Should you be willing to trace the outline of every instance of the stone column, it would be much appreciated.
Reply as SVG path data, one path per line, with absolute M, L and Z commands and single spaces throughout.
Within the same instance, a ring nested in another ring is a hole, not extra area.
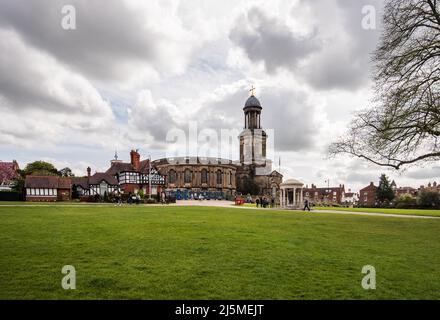
M 296 207 L 296 188 L 293 188 L 293 206 Z
M 284 207 L 284 198 L 283 200 L 284 195 L 284 191 L 281 187 L 280 192 L 280 206 L 283 207 Z

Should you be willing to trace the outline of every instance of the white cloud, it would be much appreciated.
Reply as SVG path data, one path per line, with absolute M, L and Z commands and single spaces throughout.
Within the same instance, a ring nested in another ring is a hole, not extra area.
M 0 138 L 2 142 L 15 144 L 23 146 L 31 146 L 37 141 L 41 144 L 49 144 L 65 142 L 70 136 L 74 143 L 76 137 L 83 135 L 94 136 L 112 126 L 114 118 L 111 108 L 107 102 L 103 100 L 99 94 L 86 78 L 73 72 L 59 63 L 53 58 L 38 50 L 28 47 L 14 31 L 0 29 L 0 51 L 2 55 L 0 59 L 0 111 L 2 115 L 0 119 Z
M 199 129 L 241 129 L 243 125 L 243 107 L 251 84 L 257 86 L 257 95 L 263 104 L 263 126 L 275 130 L 276 163 L 280 155 L 283 159 L 282 169 L 286 178 L 297 177 L 308 183 L 323 184 L 327 178 L 336 184 L 344 183 L 355 188 L 378 178 L 382 170 L 351 159 L 326 160 L 326 146 L 342 133 L 354 110 L 366 107 L 371 96 L 369 79 L 370 55 L 376 44 L 379 30 L 367 32 L 360 27 L 362 4 L 373 4 L 381 11 L 382 0 L 268 1 L 227 0 L 223 1 L 136 0 L 112 1 L 59 0 L 23 1 L 0 0 L 0 141 L 0 159 L 17 158 L 23 162 L 47 158 L 61 166 L 70 166 L 80 175 L 88 165 L 100 170 L 106 167 L 116 148 L 125 160 L 130 148 L 140 148 L 144 155 L 151 153 L 155 157 L 164 156 L 166 132 L 174 128 L 187 129 L 190 121 L 197 121 Z M 77 8 L 77 31 L 67 32 L 60 27 L 61 6 L 68 3 Z M 438 171 L 414 170 L 401 175 L 390 174 L 403 184 L 419 184 Z

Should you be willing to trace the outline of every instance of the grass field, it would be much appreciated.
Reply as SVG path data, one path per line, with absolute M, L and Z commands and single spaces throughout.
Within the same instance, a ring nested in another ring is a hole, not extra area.
M 227 208 L 183 207 L 0 207 L 0 299 L 277 299 L 440 299 L 440 220 L 410 219 L 336 215 L 319 213 L 284 212 Z M 74 265 L 77 273 L 77 290 L 64 291 L 61 287 L 61 268 L 65 265 Z M 377 272 L 377 290 L 364 291 L 361 286 L 362 275 L 361 270 L 364 265 L 373 265 Z
M 333 207 L 335 208 L 329 207 L 316 207 L 312 209 L 319 210 L 330 210 L 350 212 L 361 212 L 374 213 L 393 214 L 406 215 L 427 216 L 431 216 L 440 217 L 440 210 L 433 210 L 411 209 L 392 209 L 370 208 L 347 208 Z

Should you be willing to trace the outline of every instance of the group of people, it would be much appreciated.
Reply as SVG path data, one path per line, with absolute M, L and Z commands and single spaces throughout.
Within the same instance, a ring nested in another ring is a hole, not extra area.
M 270 208 L 274 208 L 275 206 L 275 199 L 273 198 L 272 197 L 269 201 L 268 199 L 264 197 L 262 199 L 261 197 L 256 199 L 256 207 L 259 208 L 259 207 L 264 208 L 268 208 L 270 205 Z
M 257 198 L 255 202 L 257 208 L 268 208 L 270 205 L 270 208 L 275 208 L 275 199 L 273 198 L 270 199 L 270 202 L 267 198 L 263 197 L 259 197 L 261 198 Z M 310 212 L 311 210 L 311 208 L 309 200 L 306 199 L 304 202 L 304 206 L 303 211 L 307 211 Z

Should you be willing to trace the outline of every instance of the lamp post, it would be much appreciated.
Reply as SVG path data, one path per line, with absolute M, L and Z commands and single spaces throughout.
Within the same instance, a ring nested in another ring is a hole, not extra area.
M 151 201 L 151 155 L 149 155 L 149 171 L 148 175 L 149 181 L 148 179 L 149 183 L 149 198 Z

